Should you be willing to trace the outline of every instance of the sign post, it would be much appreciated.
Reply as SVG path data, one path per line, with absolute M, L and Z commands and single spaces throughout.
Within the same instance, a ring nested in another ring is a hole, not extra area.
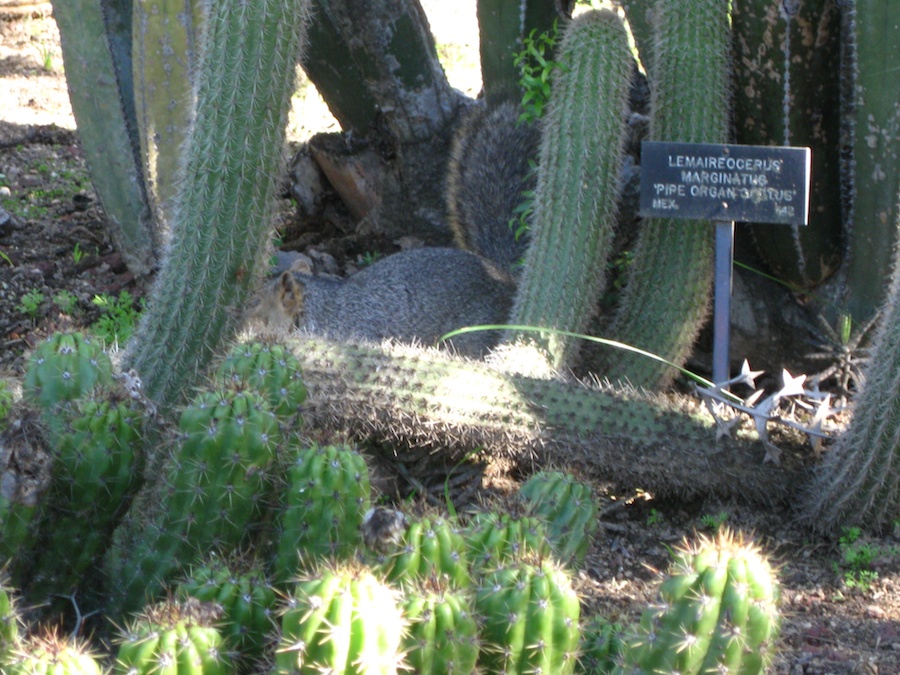
M 729 377 L 730 309 L 734 231 L 734 221 L 799 225 L 808 224 L 810 148 L 657 142 L 643 141 L 641 153 L 641 177 L 640 212 L 641 217 L 709 220 L 716 225 L 713 367 L 713 382 L 725 382 Z

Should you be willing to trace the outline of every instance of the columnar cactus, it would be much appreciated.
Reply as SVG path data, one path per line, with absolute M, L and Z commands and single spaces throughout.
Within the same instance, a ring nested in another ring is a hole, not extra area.
M 605 336 L 657 355 L 680 366 L 684 362 L 707 315 L 713 279 L 713 229 L 708 222 L 650 219 L 643 221 L 619 306 Z M 731 33 L 729 3 L 718 0 L 660 0 L 654 7 L 654 32 L 650 140 L 702 143 L 726 143 L 729 127 Z M 619 380 L 651 389 L 663 387 L 672 380 L 676 371 L 667 365 L 639 354 L 603 348 L 595 371 L 613 381 Z
M 216 625 L 221 613 L 215 603 L 204 603 L 194 600 L 189 600 L 183 603 L 172 601 L 151 605 L 129 623 L 120 636 L 114 673 L 124 675 L 150 675 L 163 672 L 172 675 L 231 675 L 233 671 L 227 645 Z
M 519 495 L 524 501 L 527 512 L 544 520 L 547 525 L 547 531 L 557 559 L 564 563 L 579 565 L 583 562 L 598 524 L 597 514 L 598 508 L 591 487 L 586 483 L 577 481 L 572 475 L 557 471 L 542 471 L 533 475 L 520 487 Z
M 148 396 L 165 407 L 175 403 L 210 359 L 219 343 L 237 326 L 240 306 L 246 301 L 260 273 L 284 146 L 284 135 L 297 64 L 303 48 L 310 0 L 226 0 L 208 4 L 195 74 L 196 112 L 182 149 L 178 187 L 171 205 L 171 239 L 142 320 L 125 361 L 141 376 Z
M 23 388 L 24 397 L 48 411 L 60 403 L 73 400 L 97 386 L 110 384 L 112 380 L 112 365 L 109 357 L 98 343 L 79 332 L 59 332 L 52 335 L 37 346 L 29 358 Z
M 629 86 L 634 65 L 622 19 L 613 10 L 593 10 L 578 15 L 566 28 L 558 54 L 562 67 L 556 71 L 546 117 L 542 119 L 541 144 L 529 247 L 509 323 L 585 332 L 603 288 L 606 261 L 611 249 L 626 131 Z M 570 367 L 577 352 L 575 339 L 548 333 L 539 335 L 537 343 L 553 367 Z M 512 333 L 506 339 L 514 342 L 520 334 Z
M 275 590 L 268 581 L 260 565 L 255 560 L 231 555 L 227 560 L 218 557 L 214 557 L 192 568 L 186 578 L 180 581 L 175 588 L 175 596 L 182 602 L 192 598 L 203 603 L 213 603 L 221 609 L 221 616 L 217 624 L 224 638 L 235 651 L 235 660 L 243 672 L 259 666 L 263 659 L 268 636 L 277 623 L 275 612 L 277 598 Z
M 279 344 L 256 341 L 235 345 L 228 353 L 217 369 L 217 378 L 221 381 L 227 381 L 236 385 L 240 383 L 255 388 L 266 398 L 273 412 L 282 419 L 290 420 L 297 414 L 299 406 L 306 400 L 306 388 L 303 383 L 300 365 L 296 357 Z
M 293 578 L 303 569 L 310 570 L 322 559 L 348 557 L 360 543 L 360 526 L 371 502 L 371 492 L 368 469 L 364 457 L 351 447 L 339 445 L 314 446 L 299 451 L 289 469 L 283 507 L 278 516 L 277 531 L 277 548 L 273 565 L 273 577 L 276 583 L 282 584 Z
M 331 569 L 326 568 L 297 582 L 287 600 L 287 607 L 281 619 L 281 639 L 276 651 L 274 673 L 286 675 L 317 675 L 324 672 L 386 675 L 395 673 L 402 662 L 401 643 L 404 627 L 404 621 L 396 591 L 365 568 L 353 563 Z
M 120 611 L 133 611 L 142 606 L 147 596 L 155 596 L 184 566 L 192 563 L 204 552 L 215 548 L 226 554 L 245 542 L 260 518 L 260 510 L 272 488 L 268 469 L 274 458 L 279 436 L 277 421 L 260 395 L 249 391 L 202 391 L 181 413 L 179 424 L 181 433 L 157 481 L 146 486 L 117 530 L 105 559 L 106 575 L 112 587 L 112 606 Z
M 537 672 L 563 675 L 574 672 L 578 654 L 580 605 L 578 597 L 573 589 L 569 572 L 550 559 L 521 560 L 486 573 L 480 581 L 475 597 L 475 609 L 482 618 L 480 667 L 491 673 L 514 673 Z
M 644 612 L 639 624 L 625 636 L 621 665 L 614 671 L 618 675 L 639 672 L 674 672 L 690 675 L 713 672 L 726 674 L 757 675 L 764 673 L 774 654 L 774 642 L 779 631 L 778 584 L 770 564 L 760 549 L 740 536 L 723 529 L 713 540 L 700 536 L 696 542 L 684 542 L 659 589 L 659 601 Z
M 408 625 L 402 644 L 405 655 L 407 668 L 420 675 L 442 675 L 469 674 L 474 672 L 479 652 L 478 628 L 471 597 L 465 592 L 429 583 L 422 587 L 408 589 L 402 604 L 403 613 Z
M 470 586 L 467 546 L 466 542 L 455 519 L 449 519 L 434 515 L 427 515 L 413 521 L 408 527 L 395 551 L 388 552 L 382 563 L 388 581 L 403 584 L 414 584 L 431 578 L 444 580 L 451 588 L 466 588 Z

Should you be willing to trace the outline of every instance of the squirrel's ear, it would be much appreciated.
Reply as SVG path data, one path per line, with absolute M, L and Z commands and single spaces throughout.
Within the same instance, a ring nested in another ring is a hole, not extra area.
M 285 271 L 280 275 L 277 286 L 279 298 L 283 305 L 290 315 L 295 316 L 301 312 L 303 307 L 303 287 L 290 272 Z

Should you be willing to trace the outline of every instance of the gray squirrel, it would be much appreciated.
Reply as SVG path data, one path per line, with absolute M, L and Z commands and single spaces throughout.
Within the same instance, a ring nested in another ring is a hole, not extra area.
M 467 113 L 458 128 L 449 160 L 446 196 L 451 230 L 459 248 L 417 248 L 387 256 L 345 279 L 287 271 L 265 286 L 256 298 L 247 318 L 254 322 L 275 329 L 298 328 L 339 339 L 394 340 L 434 345 L 442 335 L 464 326 L 507 323 L 515 291 L 515 278 L 527 241 L 516 236 L 509 223 L 532 178 L 528 161 L 537 154 L 537 130 L 517 125 L 518 106 L 503 104 L 490 111 L 480 104 Z M 451 339 L 448 346 L 465 357 L 482 357 L 499 341 L 502 330 L 466 333 Z

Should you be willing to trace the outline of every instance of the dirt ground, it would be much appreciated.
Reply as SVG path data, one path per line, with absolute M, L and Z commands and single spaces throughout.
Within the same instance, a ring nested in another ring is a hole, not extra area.
M 134 279 L 110 244 L 104 228 L 104 214 L 92 190 L 68 102 L 57 34 L 48 3 L 13 10 L 0 0 L 0 362 L 0 377 L 19 378 L 25 352 L 43 337 L 61 327 L 90 325 L 101 312 L 91 300 L 102 293 L 113 297 L 126 290 L 139 299 L 146 293 L 146 281 Z M 850 546 L 816 539 L 793 524 L 789 512 L 752 510 L 735 503 L 660 503 L 645 494 L 604 495 L 603 527 L 578 582 L 588 610 L 602 612 L 611 620 L 630 622 L 654 594 L 655 569 L 664 569 L 669 558 L 668 548 L 693 531 L 708 531 L 719 523 L 753 532 L 780 567 L 784 622 L 773 673 L 796 675 L 857 674 L 900 675 L 900 525 L 883 539 L 863 536 Z M 300 136 L 307 131 L 301 118 L 291 130 Z M 443 46 L 451 56 L 456 45 L 450 41 Z M 477 78 L 467 85 L 477 87 Z

